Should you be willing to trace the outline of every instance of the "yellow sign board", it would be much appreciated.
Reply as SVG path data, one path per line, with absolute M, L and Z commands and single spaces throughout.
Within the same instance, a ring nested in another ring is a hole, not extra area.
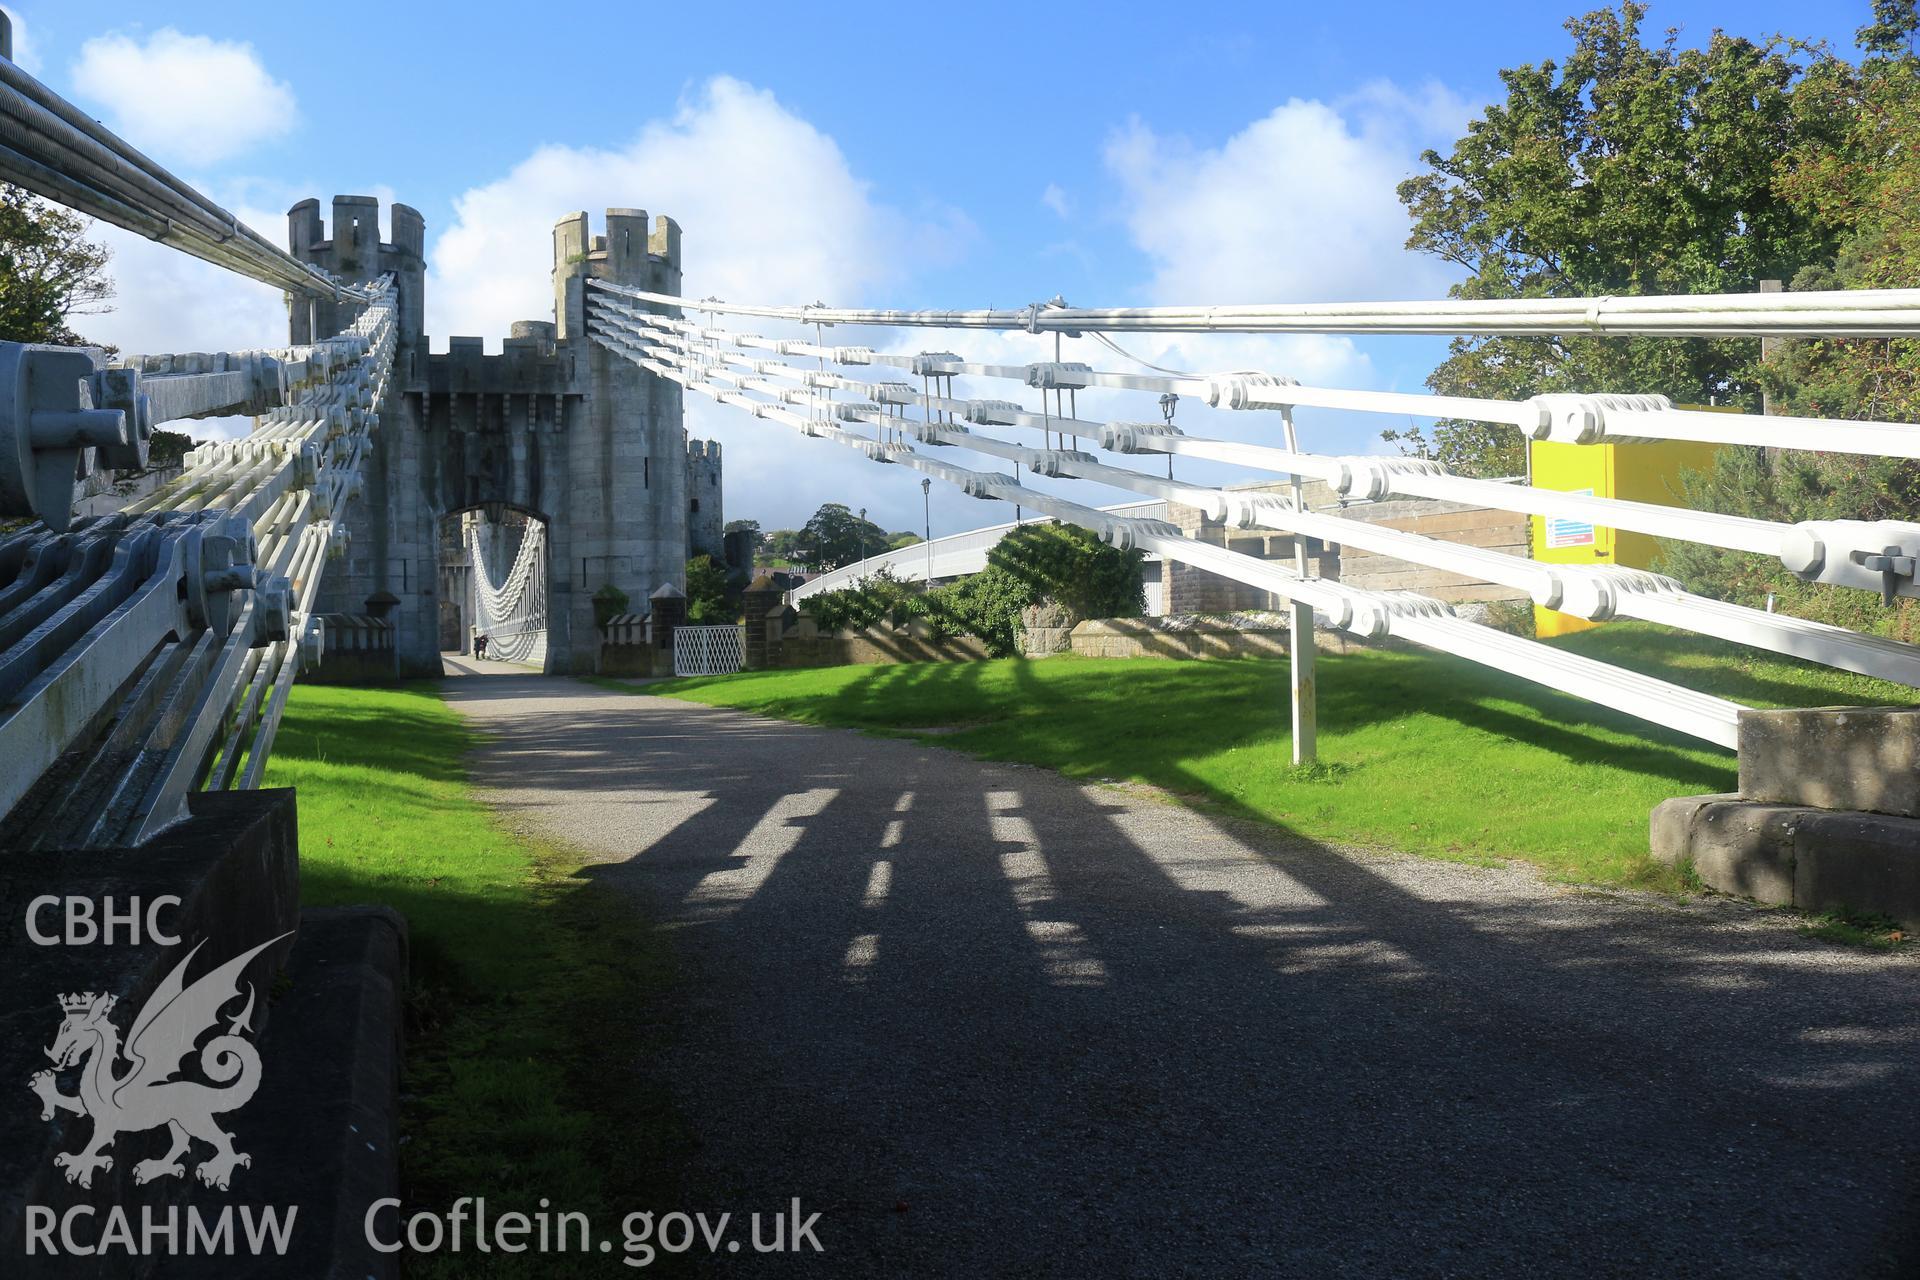
M 1692 442 L 1662 441 L 1632 444 L 1576 445 L 1534 441 L 1529 444 L 1532 484 L 1541 488 L 1672 506 L 1686 506 L 1681 486 L 1681 471 L 1709 471 L 1717 446 Z M 1614 564 L 1651 569 L 1659 550 L 1658 540 L 1648 535 L 1536 514 L 1530 519 L 1532 556 L 1543 563 L 1591 565 Z M 1535 606 L 1536 633 L 1543 638 L 1583 630 L 1598 624 L 1558 611 Z

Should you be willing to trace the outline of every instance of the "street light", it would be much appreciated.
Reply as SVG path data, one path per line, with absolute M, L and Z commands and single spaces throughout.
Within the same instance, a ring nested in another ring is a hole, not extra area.
M 920 481 L 923 492 L 923 504 L 925 508 L 926 550 L 926 563 L 925 588 L 930 591 L 933 567 L 933 558 L 930 519 L 930 497 L 931 479 L 924 476 Z
M 867 509 L 861 508 L 858 514 L 859 521 L 860 553 L 860 560 L 864 561 L 867 557 L 865 535 Z

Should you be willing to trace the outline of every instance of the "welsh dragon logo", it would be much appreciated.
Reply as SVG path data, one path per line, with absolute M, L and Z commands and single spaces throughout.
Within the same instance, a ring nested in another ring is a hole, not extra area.
M 252 1164 L 213 1117 L 245 1106 L 259 1086 L 261 1067 L 257 1049 L 240 1033 L 249 1031 L 256 996 L 249 985 L 245 1008 L 199 1050 L 199 1069 L 212 1084 L 175 1078 L 205 1032 L 216 1028 L 222 1008 L 239 996 L 239 975 L 256 955 L 288 935 L 282 933 L 185 985 L 185 974 L 201 944 L 197 944 L 163 980 L 132 1021 L 124 1044 L 110 1017 L 117 1003 L 115 996 L 89 992 L 60 996 L 64 1019 L 48 1055 L 55 1067 L 34 1074 L 29 1087 L 42 1101 L 41 1119 L 50 1121 L 58 1110 L 89 1116 L 93 1122 L 91 1136 L 83 1148 L 54 1156 L 68 1181 L 90 1188 L 94 1171 L 113 1168 L 112 1147 L 118 1135 L 167 1126 L 172 1144 L 164 1156 L 140 1161 L 133 1169 L 136 1184 L 185 1175 L 184 1161 L 195 1138 L 215 1149 L 194 1170 L 201 1183 L 227 1190 L 234 1168 Z M 69 1096 L 57 1091 L 56 1073 L 84 1060 L 78 1094 Z

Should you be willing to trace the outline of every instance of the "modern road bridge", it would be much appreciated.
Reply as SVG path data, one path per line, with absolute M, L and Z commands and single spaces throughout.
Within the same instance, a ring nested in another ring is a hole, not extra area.
M 1855 520 L 1786 523 L 1455 476 L 1428 459 L 1314 454 L 1299 443 L 1295 413 L 1321 409 L 1499 422 L 1533 439 L 1587 445 L 1655 438 L 1920 459 L 1920 429 L 1908 424 L 1695 412 L 1625 387 L 1506 400 L 1306 386 L 1284 373 L 1101 369 L 1063 359 L 1010 365 L 907 346 L 911 329 L 1074 335 L 1149 333 L 1537 334 L 1666 337 L 1920 335 L 1920 290 L 1513 301 L 1084 308 L 1053 301 L 1010 310 L 865 310 L 680 299 L 680 228 L 614 209 L 600 237 L 575 213 L 555 228 L 555 318 L 523 323 L 495 358 L 467 338 L 430 357 L 422 330 L 422 222 L 396 205 L 392 243 L 381 243 L 372 201 L 336 199 L 330 236 L 311 200 L 292 210 L 288 251 L 243 223 L 6 60 L 0 58 L 0 179 L 287 292 L 291 340 L 247 351 L 108 357 L 93 349 L 0 346 L 0 514 L 32 521 L 0 541 L 0 809 L 14 838 L 54 847 L 137 846 L 182 818 L 190 792 L 258 785 L 292 681 L 327 656 L 331 635 L 383 637 L 398 672 L 437 663 L 434 528 L 449 513 L 498 507 L 540 518 L 512 565 L 475 543 L 489 609 L 508 619 L 546 611 L 548 670 L 591 670 L 597 653 L 592 594 L 606 587 L 638 600 L 684 573 L 684 390 L 767 424 L 955 487 L 966 495 L 1086 527 L 1104 539 L 1261 588 L 1290 601 L 1297 630 L 1319 625 L 1459 655 L 1731 750 L 1739 704 L 1473 623 L 1424 595 L 1368 591 L 1308 576 L 1304 540 L 1351 546 L 1525 590 L 1537 603 L 1588 619 L 1639 618 L 1920 688 L 1920 647 L 1712 600 L 1650 571 L 1548 564 L 1305 509 L 1297 486 L 1310 478 L 1354 498 L 1409 496 L 1462 501 L 1772 556 L 1801 578 L 1885 599 L 1919 596 L 1920 523 Z M 115 515 L 72 518 L 75 481 L 93 469 L 139 467 L 156 424 L 223 413 L 253 416 L 250 434 L 197 447 L 180 478 Z M 1265 444 L 1188 435 L 1163 420 L 1082 415 L 1078 393 L 1094 389 L 1267 415 Z M 1112 491 L 1195 506 L 1228 526 L 1301 535 L 1294 567 L 1242 555 L 1111 503 Z M 1296 497 L 1231 491 L 1171 478 L 1166 463 L 1183 457 L 1228 462 L 1294 479 Z M 1295 750 L 1312 751 L 1312 646 L 1295 646 Z M 876 330 L 878 346 L 827 343 L 827 327 Z M 1081 482 L 1082 499 L 1026 478 Z M 753 319 L 782 323 L 785 336 L 751 333 Z

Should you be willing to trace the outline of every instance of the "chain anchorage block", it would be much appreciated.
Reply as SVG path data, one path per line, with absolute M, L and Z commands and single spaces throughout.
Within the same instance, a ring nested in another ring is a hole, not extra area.
M 187 551 L 186 600 L 189 622 L 196 627 L 206 627 L 222 638 L 231 634 L 239 605 L 239 592 L 254 590 L 257 547 L 250 522 L 234 513 L 213 520 L 193 531 Z
M 302 614 L 297 617 L 299 640 L 298 645 L 301 668 L 310 670 L 317 667 L 321 662 L 325 652 L 325 623 L 322 616 Z
M 38 517 L 54 532 L 63 532 L 70 525 L 74 484 L 91 470 L 97 448 L 121 460 L 144 451 L 135 427 L 122 410 L 94 408 L 91 382 L 96 369 L 94 352 L 84 349 L 0 342 L 0 515 Z
M 292 588 L 288 578 L 278 575 L 268 575 L 263 572 L 257 575 L 254 588 L 251 647 L 258 647 L 270 643 L 288 640 L 292 634 Z
M 100 447 L 96 455 L 103 466 L 116 470 L 142 470 L 148 465 L 149 451 L 154 423 L 149 398 L 142 386 L 140 371 L 132 368 L 111 367 L 92 373 L 87 387 L 96 410 L 118 410 L 133 427 L 126 443 Z

